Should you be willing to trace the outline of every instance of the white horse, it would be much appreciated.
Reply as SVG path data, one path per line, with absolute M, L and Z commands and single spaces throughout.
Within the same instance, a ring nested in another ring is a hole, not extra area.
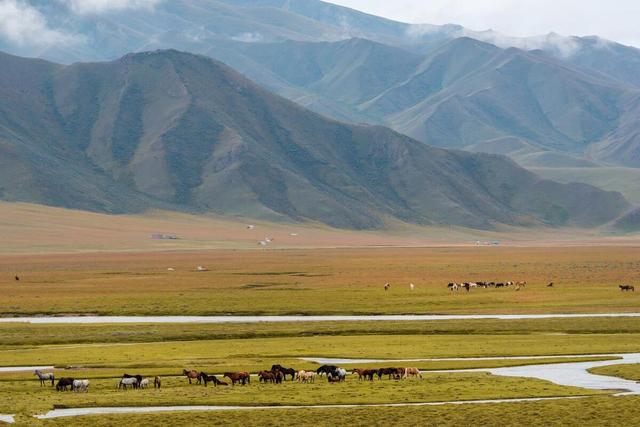
M 90 384 L 89 380 L 85 379 L 86 380 L 74 380 L 72 386 L 72 390 L 75 392 L 88 392 L 89 384 Z
M 118 385 L 118 389 L 122 389 L 126 390 L 128 385 L 129 386 L 130 386 L 137 389 L 138 381 L 136 378 L 123 378 L 119 381 Z
M 45 385 L 46 381 L 51 381 L 51 386 L 55 385 L 54 384 L 55 378 L 53 373 L 44 373 L 38 370 L 35 370 L 34 375 L 35 375 L 39 378 L 41 386 Z
M 317 375 L 317 373 L 312 371 L 306 372 L 303 371 L 302 375 L 299 375 L 299 381 L 301 380 L 302 383 L 314 383 Z
M 148 388 L 149 384 L 149 380 L 145 378 L 145 379 L 142 380 L 139 386 L 139 388 L 144 389 Z

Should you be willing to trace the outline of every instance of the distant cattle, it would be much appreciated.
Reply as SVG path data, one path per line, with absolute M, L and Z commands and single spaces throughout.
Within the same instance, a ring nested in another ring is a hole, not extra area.
M 635 290 L 634 286 L 630 285 L 619 285 L 620 290 L 624 292 L 628 292 L 629 291 L 634 292 Z

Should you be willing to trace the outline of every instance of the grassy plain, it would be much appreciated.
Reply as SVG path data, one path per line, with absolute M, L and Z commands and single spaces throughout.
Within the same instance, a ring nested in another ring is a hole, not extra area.
M 190 424 L 208 426 L 279 426 L 284 425 L 332 427 L 338 425 L 363 426 L 411 426 L 424 425 L 444 427 L 453 427 L 470 425 L 485 426 L 516 426 L 537 427 L 560 426 L 580 427 L 589 426 L 623 426 L 632 425 L 640 416 L 640 397 L 591 397 L 585 399 L 473 405 L 461 407 L 444 406 L 383 408 L 311 409 L 283 410 L 274 409 L 261 410 L 250 413 L 240 411 L 218 412 L 200 412 L 127 415 L 126 422 L 139 426 L 170 426 Z M 44 421 L 41 425 L 50 426 L 84 426 L 89 420 L 93 426 L 109 426 L 122 423 L 124 419 L 120 416 L 93 416 L 81 418 L 65 418 Z
M 636 381 L 640 382 L 640 364 L 626 364 L 620 365 L 608 366 L 596 368 L 591 369 L 590 372 L 601 375 L 614 376 L 624 378 L 629 380 Z
M 129 253 L 22 256 L 0 256 L 0 314 L 7 315 L 90 313 L 105 315 L 210 315 L 233 314 L 342 314 L 365 313 L 550 313 L 639 311 L 640 293 L 622 293 L 616 288 L 619 283 L 637 283 L 640 269 L 640 247 L 565 247 L 482 247 L 345 249 Z M 527 280 L 526 290 L 517 293 L 511 288 L 452 293 L 446 289 L 447 282 Z M 198 265 L 206 266 L 211 271 L 195 272 Z M 391 282 L 391 290 L 384 293 L 383 284 Z M 416 289 L 410 292 L 408 283 L 415 283 Z M 554 288 L 545 287 L 550 280 L 556 284 Z M 17 274 L 21 279 L 18 283 L 12 278 Z

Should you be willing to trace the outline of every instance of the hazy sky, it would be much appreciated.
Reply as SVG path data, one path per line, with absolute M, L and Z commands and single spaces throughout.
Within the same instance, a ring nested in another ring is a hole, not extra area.
M 492 29 L 509 35 L 520 36 L 540 35 L 554 31 L 563 35 L 596 35 L 619 42 L 640 47 L 640 0 L 326 0 L 341 5 L 404 22 L 437 24 L 454 23 L 476 30 Z

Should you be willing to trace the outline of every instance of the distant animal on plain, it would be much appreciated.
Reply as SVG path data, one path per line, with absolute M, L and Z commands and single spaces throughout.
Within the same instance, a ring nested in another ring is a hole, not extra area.
M 460 286 L 456 283 L 451 282 L 446 286 L 452 291 L 458 291 L 459 287 Z
M 213 386 L 223 385 L 227 386 L 227 383 L 221 381 L 214 375 L 209 375 L 201 371 L 200 375 L 205 387 L 207 387 L 209 382 L 213 383 L 215 385 Z
M 419 369 L 415 367 L 407 367 L 409 368 L 404 368 L 404 371 L 403 378 L 410 378 L 408 377 L 418 378 L 422 379 L 423 378 Z
M 413 291 L 415 287 L 416 286 L 412 283 L 410 283 L 409 287 L 411 288 L 409 289 Z
M 201 382 L 200 376 L 198 371 L 193 370 L 189 370 L 183 369 L 183 375 L 187 377 L 189 384 L 192 384 L 193 379 L 197 380 L 197 384 L 200 384 Z
M 138 374 L 132 375 L 126 373 L 124 374 L 123 374 L 122 378 L 125 379 L 135 378 L 137 381 L 135 385 L 134 383 L 134 388 L 138 388 L 141 383 L 143 380 L 143 376 Z
M 317 367 L 316 373 L 320 376 L 325 375 L 338 369 L 338 367 L 334 365 L 323 365 L 318 368 Z
M 389 290 L 391 285 L 389 284 L 391 283 L 386 283 L 384 286 L 384 290 L 387 291 Z
M 20 277 L 16 275 L 15 277 L 15 281 L 20 281 Z
M 255 225 L 247 225 L 247 226 L 246 228 L 250 230 L 251 230 L 255 229 Z
M 284 380 L 286 380 L 286 376 L 289 375 L 291 376 L 291 381 L 294 381 L 296 373 L 295 369 L 291 368 L 286 368 L 278 364 L 272 365 L 271 370 L 271 371 L 275 371 L 277 370 L 283 373 Z
M 72 388 L 73 386 L 74 378 L 70 378 L 66 377 L 68 378 L 61 378 L 59 379 L 57 384 L 56 385 L 56 390 L 60 392 L 61 391 L 67 391 L 67 387 Z
M 346 380 L 347 372 L 344 368 L 339 368 L 334 371 L 327 374 L 327 378 L 329 382 L 335 382 L 344 381 Z M 333 380 L 337 379 L 337 381 Z
M 166 271 L 172 271 L 170 272 L 175 271 L 175 269 L 170 267 L 166 269 L 168 270 Z
M 55 385 L 54 384 L 55 378 L 53 373 L 44 373 L 38 370 L 35 370 L 34 375 L 36 375 L 39 379 L 41 386 L 45 385 L 46 381 L 51 381 L 51 386 Z
M 315 372 L 307 372 L 303 375 L 302 380 L 302 382 L 305 383 L 314 383 L 317 375 Z
M 250 383 L 250 374 L 247 372 L 226 372 L 228 373 L 224 373 L 223 377 L 226 377 L 230 379 L 232 383 L 232 386 L 235 386 L 235 383 L 241 383 L 241 385 L 251 384 Z
M 131 388 L 137 389 L 139 386 L 139 381 L 134 377 L 129 377 L 127 378 L 121 378 L 118 384 L 118 389 L 122 389 L 127 390 L 128 387 L 133 387 Z
M 384 375 L 388 375 L 389 380 L 393 377 L 393 378 L 398 379 L 404 374 L 404 368 L 398 368 L 393 367 L 389 368 L 381 368 L 377 370 L 378 379 L 381 380 Z
M 630 292 L 628 291 L 635 292 L 635 290 L 634 286 L 630 285 L 619 285 L 620 290 L 624 292 Z
M 142 389 L 145 389 L 149 387 L 149 380 L 146 378 L 139 383 L 138 387 Z
M 156 389 L 160 389 L 161 387 L 161 378 L 158 376 L 157 375 L 154 379 L 154 388 Z
M 547 286 L 549 288 L 555 287 L 554 286 L 554 282 L 550 282 Z
M 196 269 L 196 271 L 201 272 L 209 271 L 209 269 L 203 266 L 197 266 Z
M 353 374 L 357 374 L 359 380 L 366 380 L 373 381 L 373 376 L 377 373 L 377 369 L 364 369 L 354 368 L 352 371 Z
M 84 380 L 74 380 L 72 386 L 72 390 L 75 392 L 88 392 L 90 381 L 86 379 Z

